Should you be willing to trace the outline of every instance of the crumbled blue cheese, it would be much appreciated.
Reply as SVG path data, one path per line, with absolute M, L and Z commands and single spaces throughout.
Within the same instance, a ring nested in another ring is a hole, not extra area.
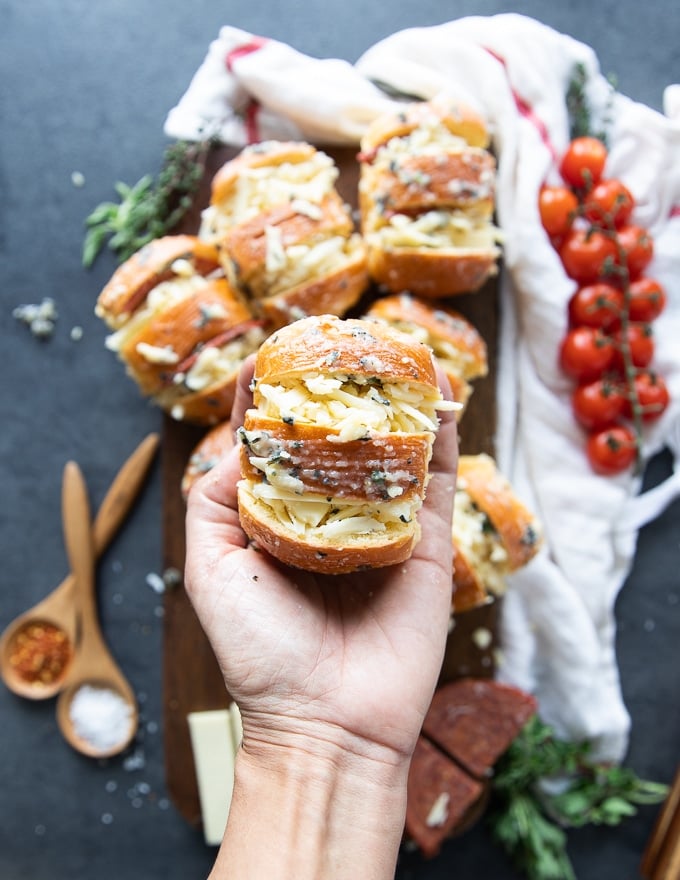
M 39 304 L 26 304 L 17 306 L 12 313 L 14 318 L 28 326 L 33 336 L 37 338 L 49 338 L 53 333 L 58 315 L 54 300 L 46 296 Z

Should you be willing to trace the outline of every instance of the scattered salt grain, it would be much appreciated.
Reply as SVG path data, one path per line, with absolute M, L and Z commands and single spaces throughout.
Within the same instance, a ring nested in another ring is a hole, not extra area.
M 83 328 L 77 325 L 72 327 L 70 333 L 70 337 L 72 341 L 80 341 L 83 336 Z
M 652 632 L 655 628 L 655 621 L 651 619 L 646 619 L 643 624 L 645 631 L 650 632 Z
M 146 583 L 158 594 L 162 594 L 165 592 L 166 586 L 164 579 L 155 572 L 151 572 L 146 575 Z
M 85 178 L 83 174 L 79 171 L 73 171 L 71 175 L 71 181 L 73 186 L 79 188 L 83 187 L 85 184 Z
M 118 787 L 118 783 L 114 780 L 110 780 L 105 784 L 105 789 L 108 793 L 112 793 L 116 791 Z
M 132 710 L 129 704 L 117 693 L 111 689 L 84 685 L 78 689 L 71 702 L 69 709 L 69 714 L 77 736 L 96 749 L 105 750 L 117 746 L 127 738 L 131 730 Z
M 110 813 L 106 813 L 102 814 L 101 819 L 102 824 L 109 825 L 113 822 L 113 815 Z

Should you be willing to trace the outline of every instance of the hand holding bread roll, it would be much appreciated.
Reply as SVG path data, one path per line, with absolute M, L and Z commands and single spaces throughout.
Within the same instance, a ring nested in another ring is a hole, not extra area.
M 255 407 L 247 412 L 240 431 L 242 480 L 239 486 L 239 510 L 242 528 L 258 546 L 287 564 L 312 571 L 335 574 L 395 564 L 409 557 L 421 535 L 417 517 L 424 496 L 433 441 L 438 427 L 437 411 L 456 406 L 442 399 L 430 349 L 382 323 L 326 316 L 305 318 L 274 333 L 257 352 L 253 385 Z

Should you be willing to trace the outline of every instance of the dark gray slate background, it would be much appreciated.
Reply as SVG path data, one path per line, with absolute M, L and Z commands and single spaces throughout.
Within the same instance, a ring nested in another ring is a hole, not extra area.
M 68 459 L 77 459 L 86 475 L 93 505 L 98 504 L 117 467 L 147 432 L 160 429 L 160 414 L 143 401 L 113 356 L 104 350 L 105 326 L 92 314 L 95 297 L 115 267 L 107 255 L 88 274 L 79 266 L 83 218 L 98 202 L 111 197 L 114 180 L 133 181 L 156 168 L 166 142 L 161 127 L 223 23 L 280 39 L 309 54 L 353 60 L 377 40 L 404 27 L 434 24 L 465 15 L 514 11 L 531 15 L 594 46 L 604 72 L 615 71 L 621 91 L 660 110 L 663 86 L 680 78 L 676 3 L 660 0 L 643 5 L 627 0 L 571 3 L 414 0 L 367 4 L 356 0 L 327 0 L 323 2 L 124 0 L 106 3 L 81 0 L 0 0 L 0 328 L 4 361 L 0 399 L 0 458 L 2 570 L 0 628 L 56 585 L 67 570 L 60 523 L 61 470 Z M 57 735 L 53 703 L 29 704 L 0 688 L 0 880 L 185 880 L 207 876 L 214 854 L 168 803 L 164 783 L 161 719 L 161 601 L 145 582 L 146 575 L 161 568 L 159 464 L 130 520 L 103 560 L 98 574 L 105 634 L 142 700 L 144 723 L 136 770 L 115 759 L 102 766 L 75 755 Z M 619 655 L 625 700 L 634 720 L 628 762 L 643 776 L 669 782 L 678 760 L 680 716 L 677 688 L 680 507 L 677 503 L 641 533 L 636 565 L 618 601 Z M 651 807 L 618 830 L 594 829 L 571 834 L 570 847 L 579 880 L 625 880 L 638 876 L 637 866 L 657 811 Z M 508 880 L 516 876 L 482 827 L 448 844 L 440 858 L 428 863 L 413 855 L 401 859 L 398 878 L 471 880 L 480 876 Z M 55 299 L 60 316 L 53 339 L 40 343 L 11 317 L 15 305 L 40 301 L 44 295 Z M 662 454 L 648 471 L 650 485 L 668 473 L 670 460 Z M 83 173 L 86 186 L 75 188 L 70 177 L 75 170 Z M 82 341 L 73 342 L 69 333 L 76 324 L 84 329 Z

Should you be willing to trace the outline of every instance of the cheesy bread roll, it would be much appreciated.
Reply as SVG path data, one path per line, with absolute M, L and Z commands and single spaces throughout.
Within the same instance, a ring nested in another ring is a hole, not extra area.
M 409 557 L 420 535 L 417 514 L 424 497 L 433 440 L 439 424 L 437 410 L 455 406 L 441 397 L 430 349 L 396 330 L 381 323 L 328 315 L 305 318 L 274 333 L 260 348 L 254 369 L 254 404 L 238 433 L 241 444 L 242 477 L 238 491 L 241 526 L 256 544 L 286 564 L 313 571 L 334 574 L 394 564 Z
M 113 329 L 121 327 L 144 302 L 150 291 L 163 282 L 179 277 L 196 276 L 206 276 L 220 269 L 219 252 L 211 245 L 194 236 L 179 235 L 157 238 L 148 243 L 117 268 L 110 280 L 99 294 L 94 312 Z
M 489 140 L 485 122 L 471 110 L 453 102 L 437 99 L 432 101 L 408 105 L 400 112 L 377 120 L 368 129 L 361 142 L 359 196 L 362 232 L 367 245 L 369 274 L 376 282 L 395 293 L 407 291 L 429 298 L 439 298 L 477 290 L 497 269 L 499 233 L 492 221 L 495 197 L 495 159 L 487 149 Z
M 212 183 L 210 206 L 203 212 L 200 236 L 219 249 L 221 262 L 228 277 L 249 299 L 255 311 L 279 327 L 309 314 L 343 314 L 356 303 L 368 284 L 365 247 L 362 238 L 355 230 L 350 212 L 334 188 L 339 171 L 329 156 L 306 143 L 268 141 L 248 147 L 218 171 Z
M 539 550 L 542 540 L 540 526 L 536 518 L 517 497 L 510 483 L 499 471 L 493 459 L 485 454 L 460 456 L 452 531 L 454 551 L 454 591 L 453 608 L 456 613 L 485 603 L 490 597 L 504 595 L 507 575 L 527 564 Z
M 209 425 L 226 419 L 230 413 L 239 369 L 245 357 L 257 348 L 268 332 L 261 319 L 256 319 L 247 304 L 227 280 L 216 258 L 216 249 L 190 236 L 177 236 L 156 240 L 133 256 L 118 269 L 99 297 L 96 311 L 115 330 L 105 341 L 108 348 L 117 353 L 142 393 L 176 419 Z M 180 255 L 171 260 L 169 254 Z
M 447 374 L 455 400 L 463 405 L 455 414 L 460 420 L 473 389 L 470 381 L 487 375 L 488 369 L 487 349 L 485 341 L 473 325 L 463 316 L 452 308 L 436 305 L 407 294 L 396 294 L 377 299 L 367 311 L 366 317 L 386 322 L 417 339 L 431 348 L 440 365 Z

